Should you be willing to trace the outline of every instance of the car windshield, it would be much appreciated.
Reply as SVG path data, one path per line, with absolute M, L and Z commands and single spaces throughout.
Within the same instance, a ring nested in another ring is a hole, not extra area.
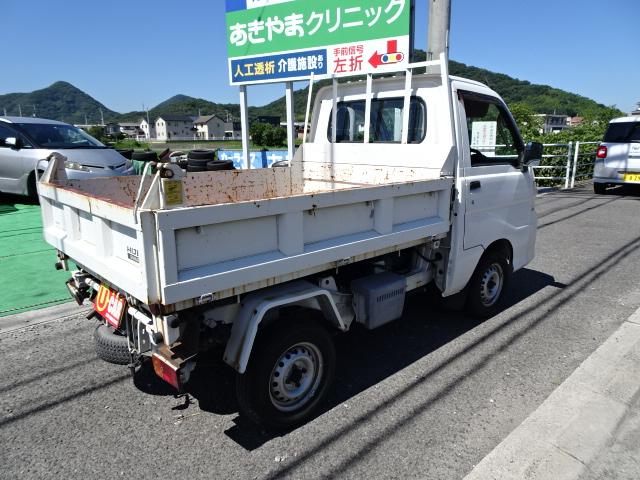
M 617 122 L 610 124 L 604 138 L 604 142 L 609 143 L 627 143 L 640 141 L 640 122 Z
M 46 124 L 25 123 L 17 125 L 35 141 L 38 147 L 43 148 L 59 148 L 63 149 L 82 148 L 106 148 L 103 144 L 80 129 L 70 125 L 62 124 Z

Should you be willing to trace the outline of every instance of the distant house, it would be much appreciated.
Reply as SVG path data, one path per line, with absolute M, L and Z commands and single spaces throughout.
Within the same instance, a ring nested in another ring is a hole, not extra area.
M 579 116 L 574 116 L 576 117 L 572 117 L 568 118 L 568 126 L 570 127 L 574 127 L 582 124 L 584 120 L 584 118 Z
M 303 122 L 294 122 L 294 127 L 296 134 L 297 138 L 303 138 L 304 134 L 304 129 L 305 123 Z M 287 128 L 287 123 L 285 122 L 281 122 L 279 126 L 285 129 Z M 311 132 L 310 131 L 310 125 L 307 125 L 307 133 Z
M 104 127 L 104 131 L 105 135 L 109 136 L 113 136 L 119 134 L 120 132 L 120 125 L 117 123 L 107 123 Z
M 155 122 L 149 122 L 144 118 L 140 120 L 139 124 L 141 131 L 142 129 L 143 134 L 146 139 L 151 139 L 156 138 L 156 131 Z
M 127 137 L 131 138 L 135 138 L 143 134 L 143 132 L 138 123 L 124 122 L 119 123 L 120 129 L 120 133 L 124 134 Z
M 640 116 L 640 102 L 637 103 L 637 108 L 633 111 L 631 113 L 632 116 Z
M 156 133 L 156 138 L 159 140 L 193 140 L 195 131 L 194 124 L 194 118 L 189 116 L 179 115 L 165 115 L 158 117 L 155 123 Z
M 545 134 L 553 132 L 559 132 L 568 128 L 569 128 L 569 119 L 571 118 L 566 115 L 550 114 L 540 114 L 536 116 L 541 118 L 543 123 L 542 128 L 540 132 Z
M 211 115 L 198 117 L 194 123 L 196 130 L 196 138 L 199 140 L 217 140 L 235 138 L 234 126 L 234 122 L 227 122 L 215 115 Z

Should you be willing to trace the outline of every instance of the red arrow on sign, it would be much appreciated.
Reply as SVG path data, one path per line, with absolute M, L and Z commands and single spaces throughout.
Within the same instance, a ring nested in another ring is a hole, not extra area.
M 385 64 L 397 63 L 403 59 L 405 55 L 399 54 L 396 61 L 391 61 L 383 62 L 382 60 L 383 56 L 388 55 L 399 53 L 397 51 L 397 40 L 392 40 L 387 42 L 387 53 L 379 54 L 377 50 L 371 57 L 368 62 L 375 68 L 378 68 L 378 66 Z

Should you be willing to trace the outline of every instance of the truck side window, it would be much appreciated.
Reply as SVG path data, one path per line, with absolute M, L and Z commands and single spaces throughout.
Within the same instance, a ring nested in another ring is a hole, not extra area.
M 482 166 L 498 164 L 516 164 L 520 153 L 523 148 L 521 141 L 510 118 L 505 112 L 504 108 L 498 102 L 488 99 L 473 97 L 469 98 L 465 96 L 464 100 L 470 149 L 471 166 Z
M 373 99 L 371 103 L 370 143 L 400 143 L 402 139 L 403 113 L 404 107 L 404 97 L 385 99 Z M 337 120 L 336 143 L 362 143 L 364 139 L 365 117 L 365 100 L 341 102 L 337 104 Z M 420 98 L 412 97 L 410 104 L 409 129 L 408 143 L 420 143 L 424 140 L 426 133 L 426 106 Z M 331 118 L 328 130 L 328 138 L 331 142 L 333 124 Z

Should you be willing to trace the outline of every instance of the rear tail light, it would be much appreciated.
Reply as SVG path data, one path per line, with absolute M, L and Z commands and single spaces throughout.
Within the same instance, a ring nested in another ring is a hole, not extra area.
M 157 376 L 161 378 L 168 383 L 178 390 L 180 390 L 181 386 L 180 375 L 179 369 L 172 365 L 168 363 L 160 356 L 154 353 L 152 357 L 152 362 L 154 370 Z
M 607 147 L 605 146 L 600 146 L 597 151 L 597 153 L 596 155 L 598 159 L 605 159 L 607 156 Z

